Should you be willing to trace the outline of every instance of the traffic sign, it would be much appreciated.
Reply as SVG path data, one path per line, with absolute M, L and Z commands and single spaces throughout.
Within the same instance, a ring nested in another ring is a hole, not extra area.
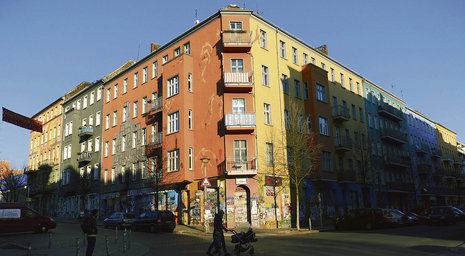
M 211 185 L 208 179 L 205 177 L 202 182 L 201 185 L 201 187 L 207 187 L 211 186 Z

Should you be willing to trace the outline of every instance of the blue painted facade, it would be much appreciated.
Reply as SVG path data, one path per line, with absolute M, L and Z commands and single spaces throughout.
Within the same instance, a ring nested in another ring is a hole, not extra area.
M 408 124 L 409 148 L 411 156 L 411 165 L 414 176 L 417 207 L 422 208 L 427 208 L 437 203 L 438 199 L 442 196 L 441 193 L 443 173 L 440 170 L 441 165 L 440 158 L 438 154 L 439 150 L 437 140 L 437 136 L 435 124 L 418 112 L 407 108 L 405 115 Z
M 363 80 L 363 85 L 368 135 L 368 144 L 371 155 L 371 169 L 374 180 L 374 186 L 376 201 L 376 207 L 380 207 L 395 208 L 403 210 L 409 209 L 415 207 L 414 176 L 411 170 L 409 146 L 407 132 L 407 124 L 404 113 L 406 107 L 403 101 L 390 93 L 367 80 Z

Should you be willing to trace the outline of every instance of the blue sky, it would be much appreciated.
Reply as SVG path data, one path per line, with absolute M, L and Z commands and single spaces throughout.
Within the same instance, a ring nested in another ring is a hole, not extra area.
M 196 8 L 197 18 L 203 20 L 232 2 L 248 9 L 259 10 L 263 17 L 302 40 L 315 47 L 324 44 L 328 45 L 329 55 L 353 70 L 404 99 L 408 105 L 457 133 L 460 140 L 465 141 L 465 116 L 462 112 L 465 93 L 465 0 L 406 0 L 375 1 L 371 0 L 279 1 L 260 0 L 248 1 L 199 0 L 195 1 L 160 1 L 138 0 L 130 1 L 114 0 L 110 1 L 96 0 L 64 1 L 60 0 L 26 1 L 16 1 L 0 0 L 0 105 L 27 116 L 33 115 L 83 81 L 93 81 L 101 78 L 128 60 L 148 55 L 151 42 L 165 44 L 194 25 Z M 23 168 L 27 166 L 29 139 L 29 131 L 0 121 L 0 160 L 10 160 L 13 168 Z

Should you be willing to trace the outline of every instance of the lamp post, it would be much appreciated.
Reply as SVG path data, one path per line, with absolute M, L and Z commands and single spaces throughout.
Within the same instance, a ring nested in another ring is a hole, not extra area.
M 209 230 L 209 224 L 207 221 L 206 207 L 207 191 L 206 192 L 207 187 L 205 186 L 203 186 L 204 194 L 204 220 L 205 232 L 208 232 Z M 207 157 L 202 157 L 201 160 L 204 166 L 204 181 L 206 178 L 206 166 L 208 163 L 210 159 Z

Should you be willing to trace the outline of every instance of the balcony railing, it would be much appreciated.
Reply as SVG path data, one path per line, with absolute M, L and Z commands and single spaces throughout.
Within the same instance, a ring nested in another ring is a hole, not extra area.
M 255 129 L 256 123 L 256 114 L 254 113 L 236 113 L 232 114 L 225 114 L 225 126 L 228 131 L 237 130 L 251 130 Z
M 150 105 L 151 106 L 150 111 L 150 112 L 154 112 L 160 110 L 163 106 L 163 97 L 159 97 L 153 100 L 152 101 Z
M 385 164 L 388 165 L 400 167 L 408 168 L 410 163 L 411 162 L 399 156 L 393 155 L 384 155 Z
M 442 156 L 442 152 L 437 148 L 432 148 L 431 151 L 431 158 L 440 158 Z
M 146 154 L 148 156 L 152 156 L 154 153 L 156 148 L 158 148 L 162 146 L 162 139 L 163 137 L 162 132 L 159 132 L 155 134 L 151 134 L 149 138 L 149 142 L 148 145 L 145 146 Z
M 387 182 L 387 187 L 390 193 L 391 192 L 406 192 L 404 193 L 413 192 L 414 190 L 414 185 L 415 184 L 401 181 L 393 181 L 391 182 Z
M 430 153 L 430 149 L 429 149 L 428 145 L 424 144 L 425 143 L 421 143 L 416 145 L 415 146 L 416 152 L 419 154 L 425 154 Z
M 341 182 L 355 182 L 356 180 L 356 174 L 355 170 L 351 169 L 347 169 L 343 170 L 339 170 L 337 174 L 338 181 Z
M 388 117 L 397 121 L 401 121 L 404 119 L 402 111 L 386 103 L 381 103 L 380 107 L 379 105 L 378 108 L 378 113 L 384 116 Z
M 351 138 L 345 137 L 336 137 L 335 140 L 335 147 L 336 151 L 344 152 L 347 151 L 351 150 L 353 146 Z
M 447 163 L 453 163 L 454 159 L 455 158 L 451 155 L 446 153 L 447 154 L 443 154 L 442 158 L 442 162 L 443 161 Z
M 385 127 L 384 126 L 381 130 L 381 138 L 393 142 L 402 144 L 407 143 L 408 139 L 407 134 L 404 132 L 398 130 Z
M 79 128 L 79 136 L 82 137 L 87 136 L 91 136 L 93 135 L 94 127 L 89 125 L 86 125 Z
M 253 87 L 252 77 L 251 73 L 247 72 L 224 72 L 223 76 L 225 87 L 227 91 L 251 91 Z
M 157 118 L 162 118 L 158 115 L 157 114 L 162 110 L 163 106 L 163 98 L 161 97 L 159 97 L 155 99 L 150 103 L 150 109 L 144 114 L 146 123 L 147 124 L 153 123 Z
M 90 152 L 83 151 L 85 152 L 78 153 L 78 162 L 87 162 L 91 161 L 92 157 L 92 153 Z
M 242 30 L 230 30 L 226 31 L 223 31 L 223 41 L 224 49 L 227 50 L 231 48 L 236 49 L 250 50 L 250 49 L 252 45 L 252 31 Z
M 246 159 L 244 159 L 226 158 L 226 170 L 228 175 L 253 175 L 257 174 L 257 172 L 256 157 L 250 157 Z
M 340 105 L 336 105 L 332 107 L 332 115 L 334 120 L 337 121 L 346 121 L 350 119 L 350 114 L 349 110 L 347 106 Z

